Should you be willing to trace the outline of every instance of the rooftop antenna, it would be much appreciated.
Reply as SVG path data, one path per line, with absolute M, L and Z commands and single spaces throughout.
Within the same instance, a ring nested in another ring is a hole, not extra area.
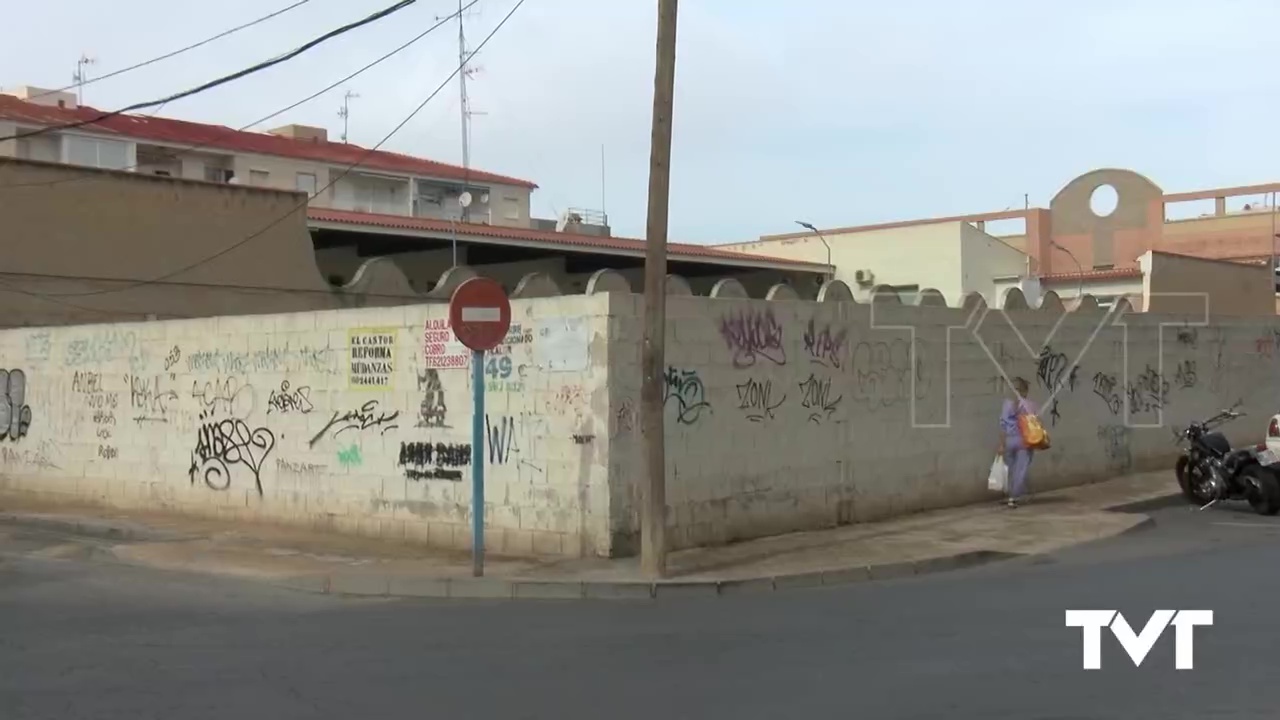
M 465 33 L 465 17 L 468 13 L 464 11 L 464 1 L 459 0 L 456 16 L 458 22 L 459 64 L 460 68 L 459 77 L 461 127 L 462 153 L 462 163 L 464 170 L 464 183 L 459 199 L 461 222 L 467 222 L 469 218 L 469 208 L 471 197 L 469 191 L 471 125 L 472 116 L 485 113 L 473 111 L 470 105 L 467 83 L 468 78 L 472 77 L 482 68 L 470 66 L 469 61 L 472 54 L 468 52 Z
M 73 82 L 76 86 L 77 90 L 77 104 L 83 104 L 83 85 L 88 81 L 88 75 L 86 68 L 90 65 L 96 64 L 96 58 L 89 57 L 86 53 L 82 55 L 76 64 L 76 70 L 73 76 Z
M 350 109 L 350 100 L 361 97 L 357 94 L 348 89 L 343 98 L 343 106 L 338 110 L 338 115 L 343 121 L 343 129 L 341 137 L 341 142 L 348 143 L 348 126 Z

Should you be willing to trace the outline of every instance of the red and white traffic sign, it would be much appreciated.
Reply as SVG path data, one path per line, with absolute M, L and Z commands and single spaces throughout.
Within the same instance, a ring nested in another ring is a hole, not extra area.
M 457 339 L 471 350 L 481 352 L 491 350 L 503 341 L 510 327 L 511 311 L 509 299 L 499 283 L 489 278 L 475 277 L 465 281 L 456 288 L 451 298 L 449 309 L 450 324 Z

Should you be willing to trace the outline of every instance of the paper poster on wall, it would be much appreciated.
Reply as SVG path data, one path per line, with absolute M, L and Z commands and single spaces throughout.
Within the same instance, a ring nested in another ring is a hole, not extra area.
M 396 363 L 395 359 L 398 335 L 398 328 L 354 328 L 349 330 L 349 385 L 354 388 L 388 389 L 392 387 Z
M 426 320 L 423 341 L 423 367 L 427 369 L 464 369 L 470 367 L 471 351 L 458 340 L 454 334 L 447 318 Z
M 589 330 L 585 318 L 556 318 L 541 322 L 538 341 L 535 345 L 538 365 L 551 372 L 573 372 L 586 370 L 589 364 Z

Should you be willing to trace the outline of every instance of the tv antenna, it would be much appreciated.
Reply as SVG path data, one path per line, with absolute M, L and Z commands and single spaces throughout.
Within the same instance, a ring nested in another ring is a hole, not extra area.
M 343 120 L 343 128 L 341 138 L 342 143 L 348 143 L 348 128 L 350 109 L 350 100 L 355 99 L 360 97 L 360 95 L 349 90 L 347 90 L 343 98 L 343 104 L 338 112 L 338 116 Z
M 77 105 L 82 104 L 83 100 L 83 86 L 88 80 L 88 74 L 86 68 L 90 65 L 96 64 L 96 58 L 89 57 L 86 53 L 82 55 L 76 64 L 76 70 L 73 76 L 73 82 L 77 89 Z
M 464 183 L 459 199 L 462 222 L 467 222 L 472 198 L 469 189 L 471 127 L 471 118 L 476 115 L 482 115 L 486 113 L 474 111 L 470 104 L 467 86 L 467 80 L 483 69 L 479 67 L 470 65 L 470 60 L 474 54 L 467 51 L 464 18 L 473 11 L 464 11 L 464 1 L 459 0 L 456 16 L 458 24 L 459 65 L 461 69 L 458 75 L 459 80 L 462 153 L 462 163 L 464 170 Z M 443 19 L 437 16 L 437 20 Z

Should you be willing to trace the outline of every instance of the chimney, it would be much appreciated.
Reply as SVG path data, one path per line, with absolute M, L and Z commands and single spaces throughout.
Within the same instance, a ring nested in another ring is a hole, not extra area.
M 78 107 L 75 93 L 55 91 L 32 86 L 21 86 L 9 93 L 21 100 L 35 104 L 70 109 L 74 109 Z
M 290 124 L 285 126 L 269 130 L 269 134 L 301 141 L 322 142 L 327 142 L 327 130 L 323 128 L 294 124 Z

